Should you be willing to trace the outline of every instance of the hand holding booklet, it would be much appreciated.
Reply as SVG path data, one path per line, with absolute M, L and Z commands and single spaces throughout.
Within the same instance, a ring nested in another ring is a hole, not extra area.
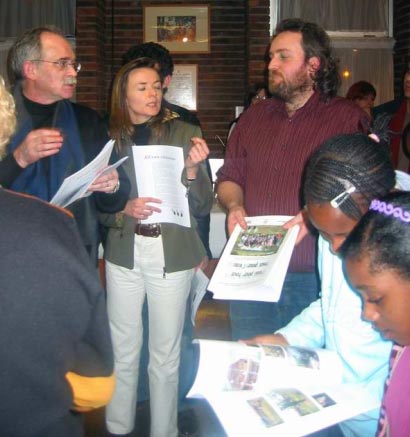
M 65 179 L 60 187 L 51 200 L 50 203 L 58 206 L 65 207 L 79 199 L 87 196 L 91 194 L 88 190 L 94 181 L 99 177 L 109 173 L 123 163 L 128 158 L 126 157 L 119 160 L 114 164 L 107 166 L 114 146 L 114 140 L 109 140 L 99 154 L 88 164 L 78 171 Z
M 342 383 L 342 367 L 337 354 L 330 350 L 273 345 L 246 345 L 241 343 L 206 340 L 195 340 L 199 343 L 200 358 L 197 376 L 187 397 L 205 397 L 214 410 L 229 437 L 242 436 L 267 436 L 282 437 L 302 436 L 327 427 L 379 407 L 379 401 L 369 396 L 367 392 L 355 386 Z
M 283 284 L 298 232 L 300 226 L 295 226 L 288 230 L 283 228 L 283 224 L 290 220 L 291 216 L 257 216 L 246 218 L 248 227 L 245 231 L 237 224 L 226 245 L 219 262 L 209 284 L 208 289 L 213 292 L 216 299 L 249 300 L 275 302 L 279 300 Z

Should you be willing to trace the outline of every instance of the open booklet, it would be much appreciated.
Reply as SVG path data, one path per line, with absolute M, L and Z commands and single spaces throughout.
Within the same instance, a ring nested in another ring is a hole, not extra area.
M 114 140 L 109 140 L 99 154 L 89 163 L 77 172 L 64 179 L 62 184 L 51 200 L 50 203 L 58 206 L 65 207 L 79 199 L 87 196 L 91 194 L 88 190 L 94 181 L 99 177 L 109 173 L 123 163 L 128 157 L 125 157 L 119 160 L 115 163 L 107 167 L 114 145 Z
M 342 383 L 342 370 L 340 361 L 334 352 L 322 349 L 312 349 L 288 346 L 266 345 L 251 346 L 240 343 L 208 340 L 194 340 L 199 343 L 200 353 L 199 366 L 196 379 L 187 397 L 205 397 L 214 410 L 229 437 L 242 436 L 302 436 L 327 427 L 379 407 L 380 402 L 355 386 Z
M 292 216 L 255 216 L 246 218 L 248 227 L 245 231 L 237 224 L 226 245 L 219 262 L 209 284 L 208 289 L 213 292 L 216 299 L 265 301 L 270 302 L 277 302 L 280 297 L 289 262 L 295 243 L 299 228 L 295 226 L 289 230 L 282 228 L 283 224 L 290 220 Z

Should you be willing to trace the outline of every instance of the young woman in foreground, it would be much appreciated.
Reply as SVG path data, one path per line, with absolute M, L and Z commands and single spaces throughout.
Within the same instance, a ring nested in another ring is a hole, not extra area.
M 385 195 L 393 189 L 397 183 L 403 188 L 410 188 L 410 177 L 402 173 L 395 174 L 386 146 L 364 134 L 353 134 L 334 137 L 322 145 L 313 155 L 308 163 L 304 185 L 305 208 L 308 219 L 319 232 L 318 249 L 318 267 L 321 278 L 321 298 L 314 302 L 286 326 L 275 333 L 254 338 L 251 342 L 287 344 L 333 350 L 338 354 L 344 369 L 343 378 L 345 383 L 354 384 L 381 400 L 383 387 L 388 371 L 388 359 L 391 348 L 391 342 L 383 339 L 373 328 L 371 324 L 361 318 L 361 301 L 358 295 L 347 283 L 343 273 L 342 262 L 338 255 L 338 249 L 366 211 L 374 198 Z M 339 424 L 344 436 L 370 436 L 375 434 L 379 414 L 378 410 Z
M 410 347 L 410 276 L 410 192 L 397 192 L 372 202 L 369 210 L 349 236 L 341 248 L 341 253 L 345 260 L 346 272 L 351 284 L 361 295 L 363 302 L 363 317 L 384 337 L 395 342 L 391 353 L 390 372 L 386 385 L 377 435 L 381 437 L 401 437 L 410 435 Z

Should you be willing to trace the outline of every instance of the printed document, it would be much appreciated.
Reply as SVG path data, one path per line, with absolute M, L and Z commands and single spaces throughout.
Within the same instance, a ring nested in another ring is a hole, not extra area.
M 101 176 L 109 173 L 123 163 L 128 157 L 125 157 L 119 160 L 114 164 L 107 167 L 114 145 L 114 140 L 109 140 L 99 154 L 87 165 L 75 173 L 65 179 L 59 189 L 51 200 L 50 203 L 58 206 L 65 207 L 79 199 L 87 196 L 91 194 L 88 190 L 94 181 Z
M 138 193 L 138 197 L 151 197 L 160 199 L 162 204 L 152 204 L 161 209 L 161 212 L 155 212 L 148 218 L 140 222 L 144 224 L 157 223 L 172 223 L 187 227 L 191 227 L 187 190 L 181 181 L 182 173 L 184 169 L 184 162 L 183 149 L 179 147 L 163 145 L 149 145 L 145 146 L 132 146 Z
M 283 228 L 283 224 L 290 220 L 292 216 L 255 216 L 246 218 L 248 227 L 245 231 L 237 224 L 227 243 L 207 289 L 213 292 L 216 299 L 263 301 L 271 302 L 277 302 L 280 297 L 283 284 L 298 232 L 299 225 L 287 230 Z
M 229 437 L 255 436 L 290 437 L 303 436 L 380 407 L 380 401 L 363 388 L 342 382 L 342 366 L 338 355 L 333 351 L 290 346 L 268 345 L 248 345 L 240 343 L 209 340 L 194 340 L 199 344 L 200 358 L 197 376 L 188 396 L 194 398 L 206 398 L 212 407 Z

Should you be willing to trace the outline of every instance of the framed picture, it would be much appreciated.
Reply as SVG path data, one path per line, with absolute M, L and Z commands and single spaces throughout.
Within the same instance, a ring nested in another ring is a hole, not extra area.
M 149 6 L 144 6 L 144 42 L 155 42 L 165 46 L 171 53 L 210 53 L 209 12 L 209 5 L 163 5 Z
M 172 79 L 165 96 L 168 101 L 183 107 L 189 110 L 196 111 L 197 109 L 197 85 L 198 67 L 197 65 L 175 64 Z

